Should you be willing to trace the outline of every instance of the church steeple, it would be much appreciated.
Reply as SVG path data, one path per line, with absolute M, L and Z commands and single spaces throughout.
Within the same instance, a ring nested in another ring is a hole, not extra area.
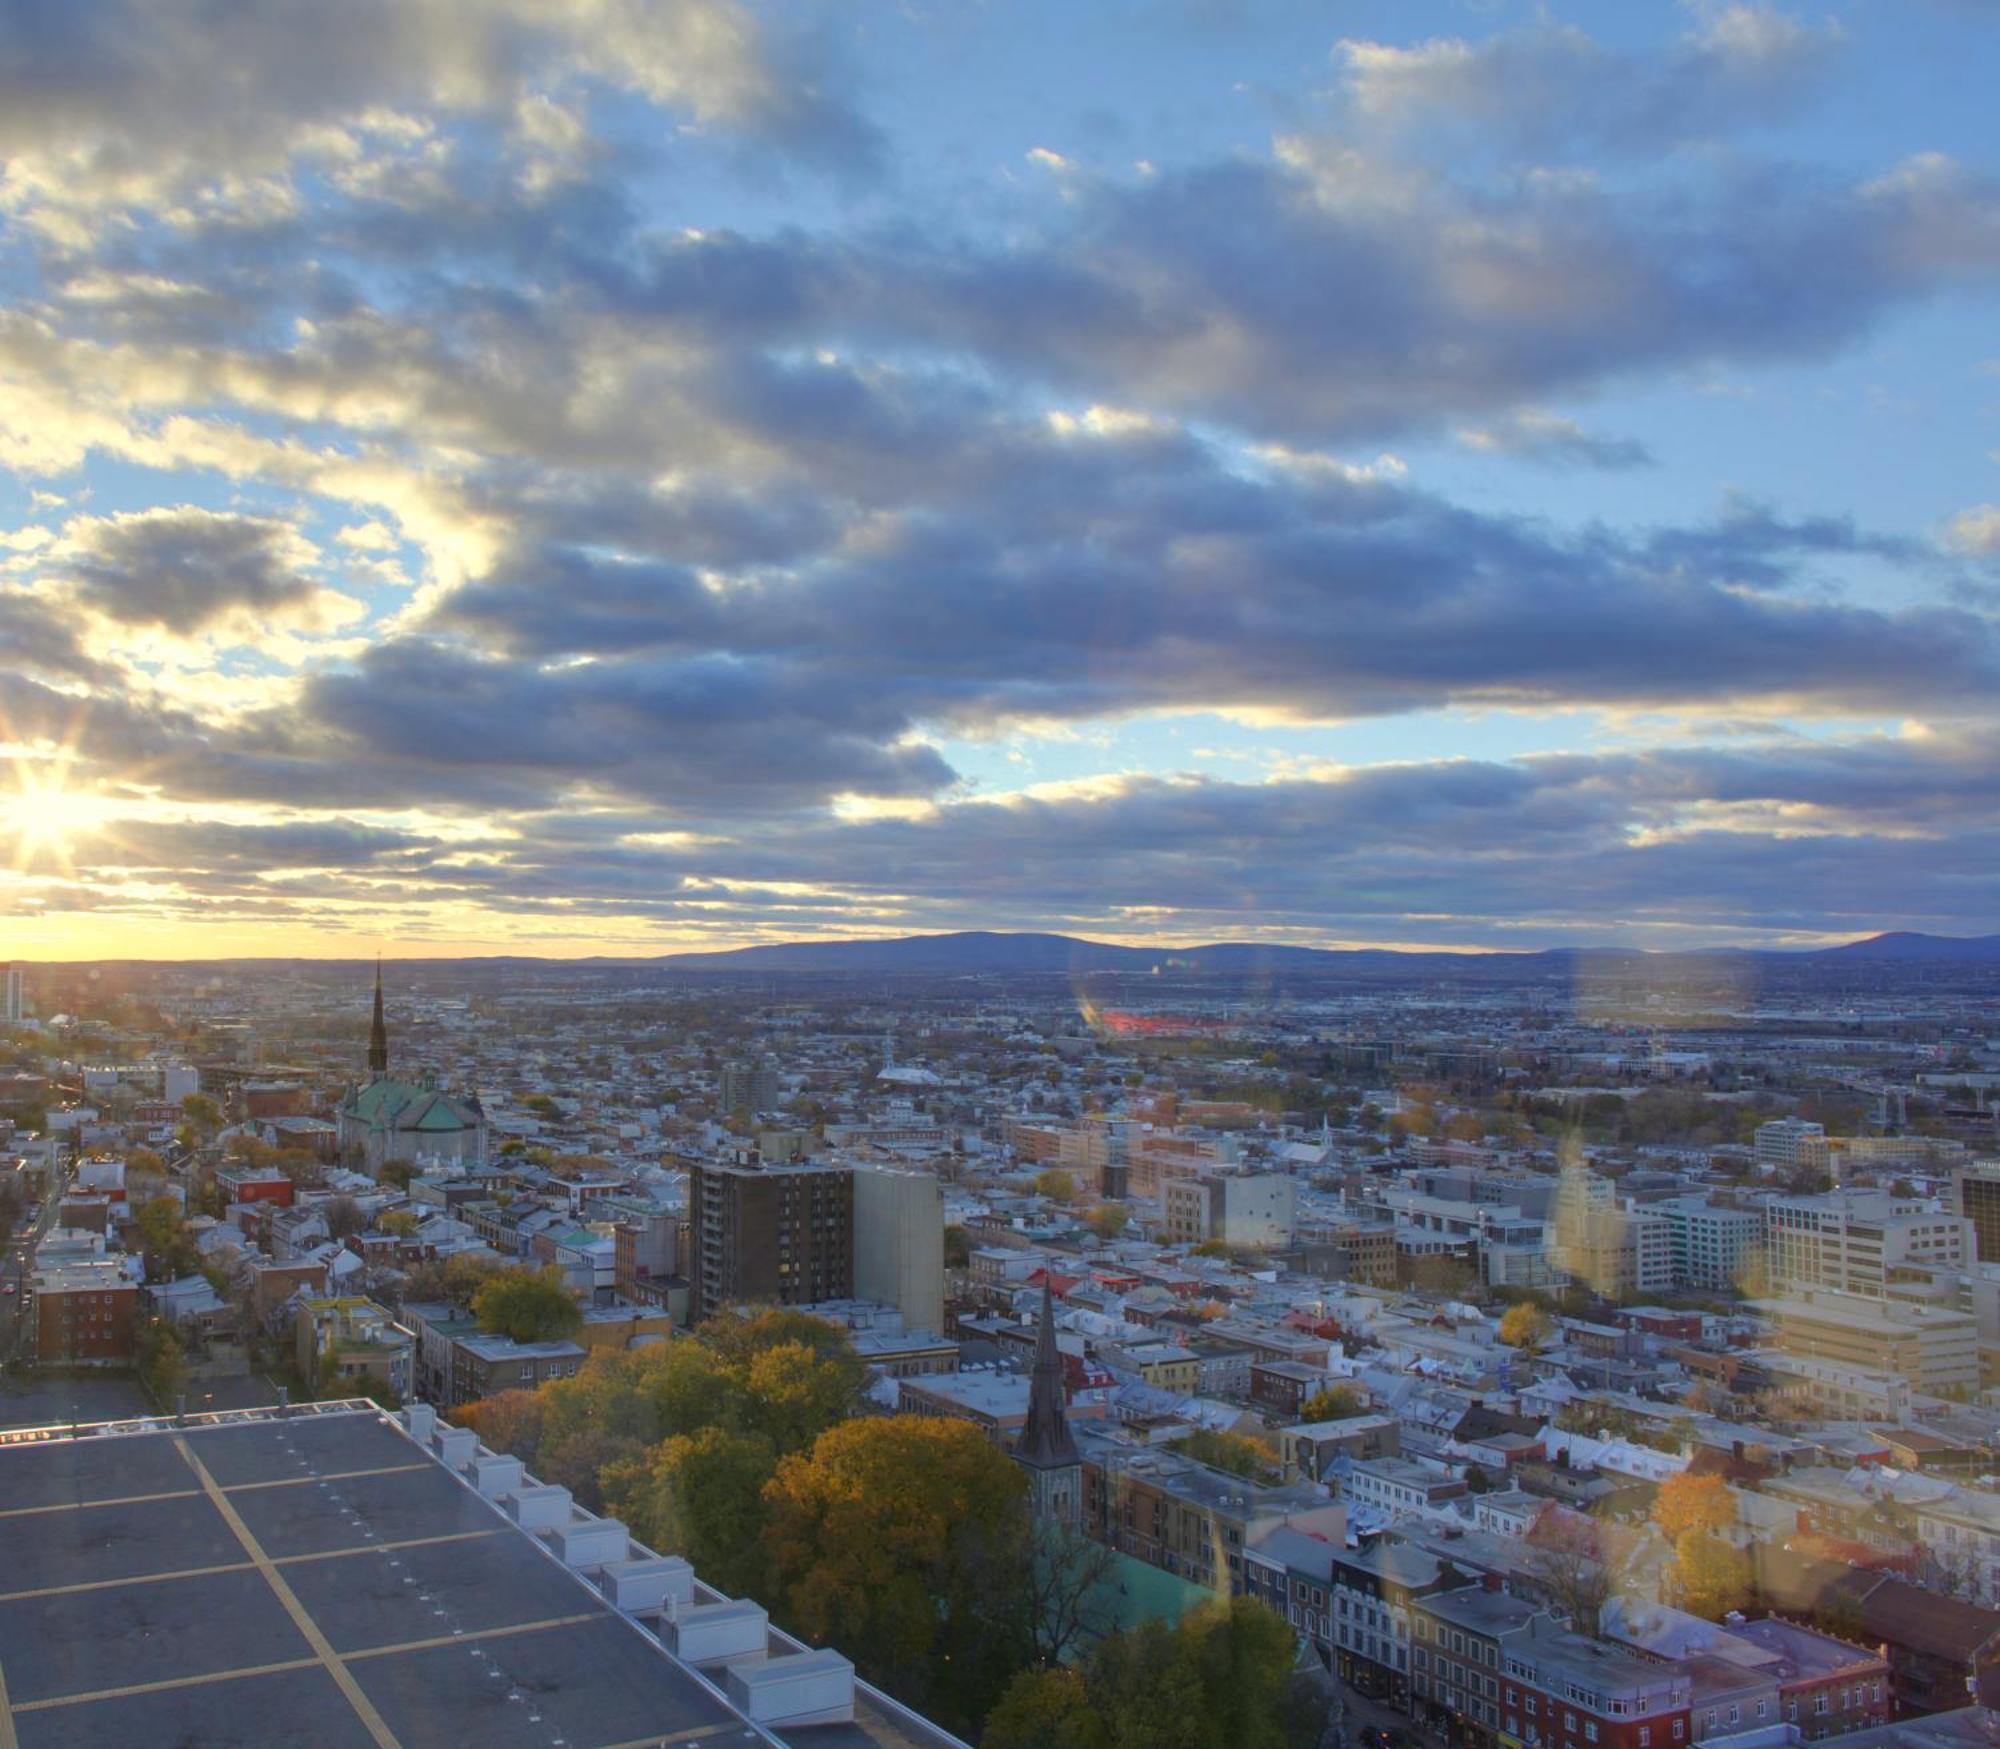
M 1081 1458 L 1068 1426 L 1061 1357 L 1057 1347 L 1051 1282 L 1045 1269 L 1041 1311 L 1028 1410 L 1014 1454 L 1017 1460 L 1034 1470 L 1052 1470 L 1077 1466 Z
M 376 1077 L 386 1076 L 388 1067 L 388 1046 L 384 1014 L 381 961 L 378 953 L 373 998 L 373 1008 L 368 1053 L 368 1066 Z

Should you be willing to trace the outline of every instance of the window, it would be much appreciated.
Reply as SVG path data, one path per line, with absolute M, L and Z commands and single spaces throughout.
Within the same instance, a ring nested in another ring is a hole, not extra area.
M 1651 1732 L 1650 1727 L 1641 1726 L 1637 1732 L 1638 1749 L 1650 1749 L 1651 1739 Z

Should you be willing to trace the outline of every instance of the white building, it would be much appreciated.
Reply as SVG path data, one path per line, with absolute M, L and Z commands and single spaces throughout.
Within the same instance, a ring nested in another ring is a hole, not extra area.
M 1759 1167 L 1775 1170 L 1801 1166 L 1825 1167 L 1829 1157 L 1829 1146 L 1823 1125 L 1795 1118 L 1784 1118 L 1765 1123 L 1754 1132 L 1754 1155 Z
M 941 1331 L 943 1327 L 944 1267 L 943 1256 L 944 1209 L 942 1185 L 933 1173 L 858 1164 L 853 1171 L 854 1290 L 857 1296 L 895 1305 L 909 1330 Z
M 1959 1216 L 1929 1211 L 1920 1199 L 1896 1198 L 1883 1191 L 1847 1191 L 1776 1199 L 1766 1205 L 1766 1253 L 1772 1285 L 1777 1289 L 1818 1288 L 1881 1297 L 1890 1284 L 1933 1270 L 1961 1270 L 1975 1255 L 1970 1222 Z
M 1650 1207 L 1668 1224 L 1675 1286 L 1699 1290 L 1726 1290 L 1734 1285 L 1745 1258 L 1755 1252 L 1764 1235 L 1765 1217 L 1755 1210 L 1719 1207 L 1701 1196 L 1669 1199 Z

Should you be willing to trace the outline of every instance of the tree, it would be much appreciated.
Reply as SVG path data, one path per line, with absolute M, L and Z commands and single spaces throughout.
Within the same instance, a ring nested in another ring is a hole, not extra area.
M 376 1182 L 406 1191 L 411 1181 L 417 1174 L 417 1169 L 413 1162 L 406 1159 L 397 1158 L 384 1161 L 375 1173 Z
M 1650 1515 L 1666 1537 L 1677 1545 L 1688 1534 L 1716 1535 L 1735 1526 L 1739 1516 L 1729 1484 L 1719 1476 L 1701 1476 L 1684 1471 L 1663 1481 L 1658 1487 Z
M 223 1115 L 219 1105 L 211 1097 L 195 1091 L 183 1097 L 181 1108 L 186 1123 L 203 1143 L 212 1140 L 222 1127 Z
M 415 1234 L 421 1224 L 418 1217 L 413 1211 L 405 1209 L 394 1209 L 384 1212 L 377 1220 L 376 1225 L 379 1231 L 398 1238 L 408 1238 Z
M 354 1198 L 347 1196 L 335 1196 L 323 1205 L 321 1212 L 331 1238 L 338 1240 L 366 1231 L 368 1224 L 368 1214 Z
M 732 1594 L 761 1594 L 768 1588 L 769 1574 L 762 1537 L 765 1521 L 764 1490 L 778 1463 L 769 1439 L 716 1426 L 667 1437 L 640 1460 L 606 1477 L 605 1492 L 609 1507 L 645 1542 L 659 1551 L 685 1555 L 706 1581 Z
M 1312 1423 L 1350 1418 L 1362 1413 L 1362 1402 L 1358 1393 L 1347 1386 L 1322 1387 L 1301 1405 L 1300 1416 L 1303 1422 Z
M 1177 1448 L 1187 1456 L 1212 1468 L 1246 1478 L 1259 1478 L 1271 1467 L 1272 1453 L 1257 1440 L 1238 1433 L 1200 1427 L 1177 1443 Z
M 1048 1168 L 1039 1173 L 1034 1182 L 1037 1193 L 1055 1202 L 1066 1205 L 1074 1201 L 1078 1193 L 1074 1175 L 1061 1168 Z
M 783 1458 L 762 1494 L 768 1516 L 762 1540 L 787 1617 L 809 1640 L 835 1640 L 867 1675 L 954 1729 L 983 1717 L 1032 1650 L 1022 1611 L 997 1609 L 989 1578 L 1018 1561 L 1028 1529 L 1024 1472 L 969 1422 L 901 1415 L 848 1420 L 821 1435 L 810 1450 Z
M 1683 1611 L 1717 1621 L 1730 1611 L 1742 1608 L 1749 1601 L 1754 1581 L 1748 1553 L 1719 1536 L 1692 1529 L 1675 1540 L 1675 1556 L 1669 1575 L 1670 1589 Z
M 145 1263 L 148 1279 L 154 1281 L 177 1279 L 197 1271 L 200 1261 L 200 1254 L 189 1231 L 180 1202 L 169 1196 L 159 1196 L 143 1203 L 138 1209 L 133 1225 Z
M 1028 1670 L 1016 1677 L 989 1719 L 983 1749 L 1239 1749 L 1285 1749 L 1295 1741 L 1316 1739 L 1321 1721 L 1295 1721 L 1289 1693 L 1295 1650 L 1292 1630 L 1277 1614 L 1252 1599 L 1210 1604 L 1171 1626 L 1157 1620 L 1101 1641 L 1079 1671 Z
M 1056 1666 L 1025 1669 L 1014 1678 L 987 1719 L 980 1741 L 985 1749 L 1108 1749 L 1110 1742 L 1109 1724 L 1092 1704 L 1083 1675 L 1078 1669 Z
M 1584 1516 L 1560 1507 L 1546 1510 L 1527 1538 L 1532 1551 L 1533 1572 L 1552 1603 L 1567 1616 L 1578 1632 L 1595 1638 L 1612 1589 L 1612 1577 L 1598 1526 Z
M 1508 1346 L 1531 1352 L 1540 1349 L 1555 1332 L 1554 1321 L 1539 1307 L 1529 1302 L 1512 1306 L 1501 1316 L 1498 1332 L 1500 1341 Z
M 537 1390 L 509 1389 L 454 1410 L 450 1418 L 459 1424 L 476 1429 L 483 1443 L 496 1452 L 533 1461 L 540 1444 L 543 1422 L 543 1401 Z
M 944 1229 L 944 1264 L 947 1269 L 964 1269 L 969 1266 L 970 1256 L 969 1236 L 964 1226 L 957 1224 L 948 1224 Z
M 1096 1236 L 1107 1243 L 1116 1239 L 1122 1234 L 1129 1222 L 1129 1210 L 1120 1202 L 1102 1202 L 1092 1209 L 1087 1217 L 1087 1223 Z
M 502 1271 L 484 1282 L 473 1295 L 472 1312 L 483 1330 L 522 1342 L 552 1341 L 569 1336 L 582 1324 L 582 1314 L 559 1269 L 552 1265 L 538 1271 Z
M 155 1318 L 141 1331 L 136 1347 L 136 1371 L 140 1382 L 163 1413 L 172 1410 L 186 1382 L 187 1374 L 183 1344 L 170 1321 Z
M 442 1286 L 445 1297 L 457 1305 L 470 1305 L 479 1288 L 491 1277 L 507 1270 L 509 1266 L 500 1257 L 489 1251 L 466 1251 L 453 1254 L 443 1265 Z

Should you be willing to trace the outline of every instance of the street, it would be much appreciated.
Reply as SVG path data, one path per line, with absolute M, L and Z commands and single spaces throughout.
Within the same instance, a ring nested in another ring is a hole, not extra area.
M 32 1225 L 18 1229 L 7 1241 L 4 1259 L 0 1259 L 0 1287 L 11 1287 L 12 1291 L 0 1297 L 0 1366 L 21 1358 L 32 1361 L 34 1355 L 28 1353 L 31 1309 L 30 1281 L 33 1250 L 55 1225 L 68 1176 L 66 1168 L 59 1174 L 57 1183 L 42 1195 L 39 1215 Z

